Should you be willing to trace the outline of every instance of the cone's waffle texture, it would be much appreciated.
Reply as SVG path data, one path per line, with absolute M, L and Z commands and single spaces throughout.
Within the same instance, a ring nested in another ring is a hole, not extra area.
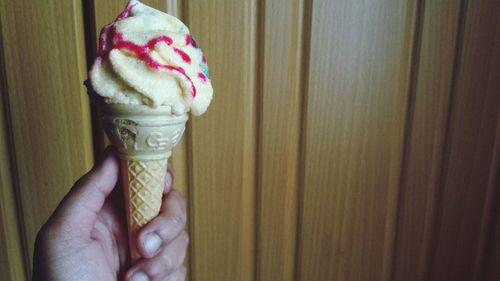
M 173 148 L 179 141 L 185 129 L 185 124 L 188 119 L 187 114 L 177 115 L 172 114 L 170 107 L 151 108 L 141 105 L 116 105 L 106 104 L 103 109 L 103 124 L 108 136 L 117 149 L 121 160 L 121 174 L 125 197 L 125 204 L 127 215 L 131 261 L 136 261 L 140 256 L 136 248 L 138 231 L 146 224 L 157 216 L 161 207 L 165 176 L 167 171 L 167 162 Z
M 130 231 L 132 260 L 136 260 L 138 257 L 134 242 L 136 239 L 138 230 L 158 215 L 160 210 L 166 172 L 167 166 L 167 159 L 148 161 L 127 160 L 123 160 L 124 170 L 128 171 L 123 174 L 123 183 L 128 186 L 124 186 L 127 204 L 127 213 L 128 223 Z

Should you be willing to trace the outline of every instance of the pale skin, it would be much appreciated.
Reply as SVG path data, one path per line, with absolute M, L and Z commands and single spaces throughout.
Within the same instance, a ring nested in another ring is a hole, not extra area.
M 117 186 L 119 171 L 118 159 L 113 151 L 108 149 L 103 158 L 85 175 L 76 182 L 38 234 L 35 247 L 33 277 L 33 281 L 82 281 L 109 280 L 142 281 L 184 281 L 186 271 L 183 265 L 188 243 L 188 236 L 184 229 L 186 221 L 186 204 L 181 195 L 172 189 L 172 172 L 167 174 L 161 211 L 156 218 L 140 230 L 136 243 L 142 258 L 130 267 L 128 265 L 128 246 L 126 222 L 124 217 L 123 194 Z

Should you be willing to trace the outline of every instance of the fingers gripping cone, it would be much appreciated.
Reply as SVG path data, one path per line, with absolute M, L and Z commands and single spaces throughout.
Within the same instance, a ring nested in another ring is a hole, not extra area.
M 158 215 L 161 205 L 168 159 L 174 146 L 178 143 L 185 129 L 185 124 L 188 119 L 187 114 L 177 115 L 172 114 L 169 106 L 153 108 L 142 105 L 122 105 L 104 104 L 103 109 L 103 122 L 105 130 L 112 143 L 117 147 L 121 161 L 121 178 L 125 196 L 125 204 L 127 215 L 131 261 L 135 261 L 140 257 L 136 245 L 136 239 L 138 230 Z

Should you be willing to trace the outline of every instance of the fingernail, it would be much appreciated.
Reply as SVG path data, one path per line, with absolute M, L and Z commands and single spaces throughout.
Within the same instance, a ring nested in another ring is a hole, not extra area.
M 172 183 L 172 176 L 170 172 L 168 170 L 165 177 L 165 182 L 166 186 L 171 187 Z
M 150 233 L 148 234 L 147 234 L 143 241 L 143 245 L 146 252 L 150 254 L 152 254 L 156 252 L 160 247 L 162 243 L 162 241 L 160 237 L 155 233 Z
M 131 278 L 132 281 L 149 281 L 149 279 L 147 275 L 142 272 L 136 272 Z

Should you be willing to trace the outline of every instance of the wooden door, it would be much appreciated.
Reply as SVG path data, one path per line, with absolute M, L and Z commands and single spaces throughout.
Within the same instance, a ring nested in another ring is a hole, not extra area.
M 388 281 L 500 280 L 499 158 L 500 154 L 500 3 L 496 0 L 252 0 L 240 1 L 218 0 L 151 0 L 143 2 L 179 17 L 186 22 L 207 55 L 216 96 L 207 114 L 191 120 L 186 134 L 173 155 L 177 186 L 188 199 L 190 247 L 186 263 L 191 281 L 381 280 Z M 126 4 L 126 0 L 0 1 L 0 264 L 1 280 L 29 280 L 35 234 L 74 181 L 90 167 L 105 145 L 98 119 L 89 104 L 82 82 L 95 53 L 98 28 L 111 21 Z

